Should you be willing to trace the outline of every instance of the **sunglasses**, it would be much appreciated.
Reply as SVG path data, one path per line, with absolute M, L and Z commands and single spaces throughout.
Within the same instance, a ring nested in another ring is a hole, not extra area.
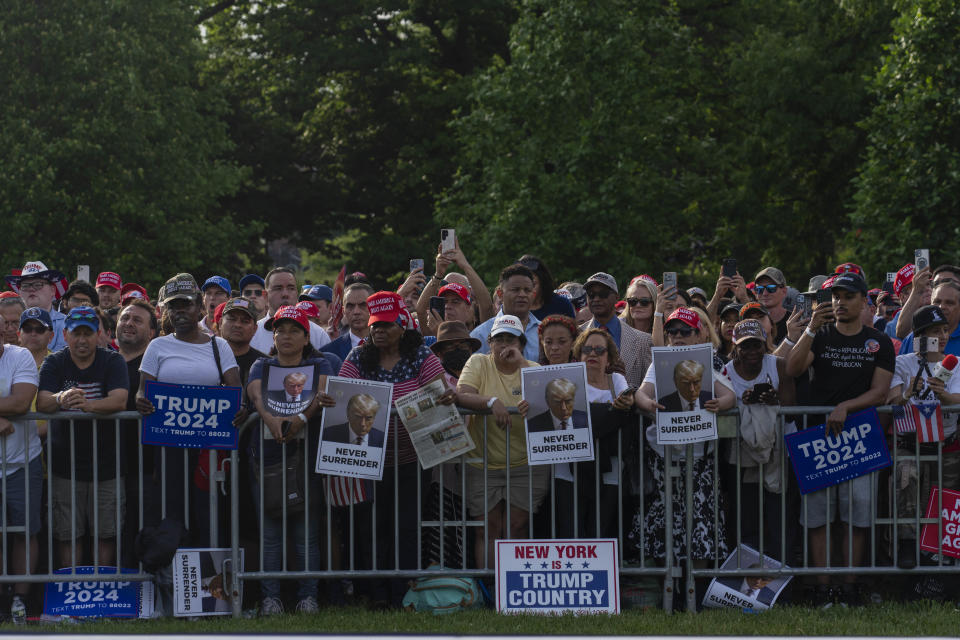
M 774 284 L 761 285 L 757 284 L 759 285 L 755 285 L 755 290 L 758 295 L 764 291 L 769 293 L 773 293 L 777 291 L 780 287 L 780 285 Z
M 586 293 L 587 298 L 599 298 L 604 299 L 612 295 L 615 295 L 613 291 L 604 287 L 602 288 L 598 287 Z
M 33 334 L 31 333 L 41 334 L 47 331 L 48 329 L 41 325 L 31 325 L 27 324 L 20 328 L 21 333 Z
M 242 291 L 242 295 L 245 297 L 258 297 L 263 296 L 264 292 L 262 289 L 258 289 L 254 290 L 247 289 Z
M 592 355 L 603 356 L 607 351 L 607 346 L 583 346 L 581 349 L 581 353 L 588 356 Z
M 631 307 L 639 305 L 642 307 L 646 307 L 652 304 L 652 298 L 639 298 L 631 297 L 626 300 L 627 304 Z
M 694 329 L 687 327 L 681 328 L 669 328 L 664 330 L 669 336 L 674 337 L 680 336 L 683 337 L 689 337 L 694 333 Z

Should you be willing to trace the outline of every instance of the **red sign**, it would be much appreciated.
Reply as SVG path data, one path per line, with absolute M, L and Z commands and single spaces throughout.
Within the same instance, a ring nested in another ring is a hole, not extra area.
M 943 540 L 938 542 L 938 527 L 936 523 L 923 525 L 920 546 L 922 550 L 934 553 L 940 553 L 940 542 L 942 542 L 943 555 L 960 558 L 960 491 L 945 489 L 943 493 L 941 519 Z M 927 518 L 934 518 L 938 508 L 939 487 L 933 486 L 931 492 L 925 516 Z

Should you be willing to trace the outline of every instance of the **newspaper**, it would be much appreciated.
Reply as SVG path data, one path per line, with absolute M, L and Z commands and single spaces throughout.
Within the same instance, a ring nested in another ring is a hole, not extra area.
M 410 436 L 423 469 L 430 468 L 474 449 L 475 445 L 455 405 L 443 405 L 437 401 L 447 389 L 442 379 L 435 381 L 396 400 L 395 405 L 399 415 Z

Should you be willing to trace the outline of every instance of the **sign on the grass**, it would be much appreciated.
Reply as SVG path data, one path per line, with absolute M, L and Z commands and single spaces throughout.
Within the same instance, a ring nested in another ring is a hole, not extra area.
M 172 563 L 174 616 L 229 615 L 232 611 L 232 597 L 242 598 L 242 592 L 232 595 L 230 590 L 232 583 L 231 550 L 227 548 L 177 549 Z M 239 570 L 243 571 L 243 552 L 241 548 Z
M 949 489 L 943 489 L 941 520 L 941 529 L 936 523 L 923 525 L 920 545 L 920 549 L 933 553 L 940 553 L 940 546 L 938 542 L 942 542 L 942 551 L 944 555 L 960 559 L 960 491 Z M 925 518 L 935 518 L 940 501 L 939 494 L 939 487 L 933 485 L 929 498 Z M 941 530 L 943 536 L 942 540 L 937 541 Z
M 64 615 L 76 617 L 140 617 L 149 616 L 152 612 L 152 584 L 139 582 L 117 580 L 117 571 L 115 567 L 99 567 L 99 573 L 91 566 L 76 567 L 77 577 L 74 581 L 45 583 L 43 613 L 50 615 Z M 67 568 L 54 571 L 55 574 L 71 574 L 73 569 Z M 142 593 L 143 586 L 150 588 L 150 597 L 145 599 Z M 121 574 L 137 574 L 135 569 L 122 569 Z M 150 605 L 147 612 L 142 605 Z M 96 577 L 108 579 L 97 581 Z
M 876 409 L 870 408 L 848 416 L 840 435 L 826 434 L 824 424 L 786 435 L 784 439 L 798 482 L 801 494 L 806 494 L 856 478 L 891 465 L 891 460 L 883 432 L 880 426 Z
M 498 540 L 496 548 L 496 592 L 497 610 L 506 613 L 620 613 L 617 554 L 617 539 L 527 540 Z
M 773 606 L 775 602 L 793 576 L 787 575 L 778 575 L 776 571 L 787 567 L 778 561 L 765 555 L 761 556 L 758 551 L 747 545 L 741 543 L 728 557 L 719 569 L 726 570 L 750 570 L 751 574 L 742 576 L 728 576 L 712 579 L 702 602 L 704 607 L 721 608 L 746 608 L 765 610 Z
M 231 387 L 171 384 L 147 380 L 145 387 L 146 396 L 153 404 L 155 411 L 144 417 L 142 439 L 144 444 L 189 448 L 237 449 L 237 430 L 231 423 L 241 404 L 241 388 Z

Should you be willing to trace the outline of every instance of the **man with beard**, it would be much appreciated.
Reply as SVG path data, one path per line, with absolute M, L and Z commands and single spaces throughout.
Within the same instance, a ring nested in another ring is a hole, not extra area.
M 830 305 L 821 305 L 816 308 L 808 325 L 787 358 L 787 375 L 795 377 L 814 367 L 809 400 L 812 406 L 835 406 L 825 420 L 827 433 L 839 436 L 849 414 L 870 407 L 882 405 L 885 401 L 895 366 L 895 357 L 891 340 L 879 331 L 863 325 L 862 316 L 868 289 L 862 277 L 855 273 L 845 273 L 835 277 L 830 285 L 835 322 L 827 324 L 826 318 L 830 311 Z M 846 566 L 861 566 L 866 559 L 866 544 L 871 521 L 871 509 L 876 499 L 872 473 L 806 495 L 807 504 L 800 521 L 809 534 L 812 566 L 827 566 L 826 525 L 838 516 L 844 522 L 842 550 Z M 848 575 L 841 591 L 829 587 L 830 575 L 818 575 L 817 599 L 821 604 L 840 599 L 854 605 L 859 598 L 855 588 L 855 574 Z M 808 424 L 817 425 L 822 417 L 813 415 Z
M 96 280 L 95 288 L 99 298 L 99 308 L 103 311 L 108 311 L 118 306 L 121 300 L 121 292 L 123 285 L 121 277 L 116 272 L 101 272 L 98 276 Z
M 346 287 L 343 296 L 343 317 L 348 326 L 348 331 L 319 350 L 322 352 L 329 353 L 337 356 L 341 361 L 345 360 L 352 349 L 363 343 L 369 335 L 367 298 L 375 292 L 366 282 L 356 282 Z

